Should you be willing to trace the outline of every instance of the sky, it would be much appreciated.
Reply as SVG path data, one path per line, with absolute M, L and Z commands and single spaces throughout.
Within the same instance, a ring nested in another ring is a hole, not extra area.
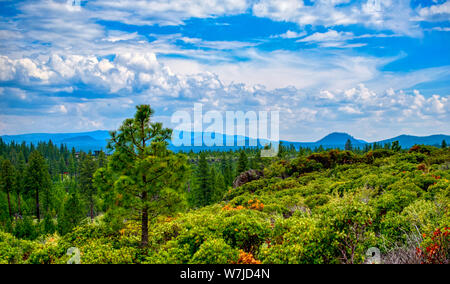
M 203 111 L 280 111 L 280 139 L 295 141 L 316 141 L 331 132 L 346 132 L 360 139 L 375 141 L 403 134 L 419 135 L 450 134 L 450 1 L 434 0 L 423 1 L 411 0 L 198 0 L 194 1 L 174 0 L 0 0 L 0 135 L 44 132 L 53 133 L 116 129 L 124 119 L 133 115 L 137 104 L 150 104 L 155 110 L 155 119 L 172 128 L 171 115 L 179 110 L 192 111 L 194 103 L 203 103 Z

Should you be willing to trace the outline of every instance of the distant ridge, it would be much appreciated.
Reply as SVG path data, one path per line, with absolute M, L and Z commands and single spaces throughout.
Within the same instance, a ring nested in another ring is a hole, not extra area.
M 389 143 L 395 141 L 399 141 L 400 145 L 402 145 L 402 147 L 408 148 L 414 146 L 415 144 L 436 145 L 441 145 L 442 140 L 444 140 L 448 143 L 450 140 L 450 136 L 441 134 L 436 134 L 438 135 L 422 136 L 402 135 L 392 138 L 384 140 L 377 142 L 378 143 Z
M 106 150 L 107 140 L 110 138 L 109 131 L 101 130 L 96 131 L 76 133 L 37 133 L 17 135 L 5 135 L 0 137 L 6 144 L 11 142 L 20 143 L 24 142 L 28 144 L 30 143 L 37 144 L 44 141 L 48 142 L 49 140 L 58 145 L 66 143 L 67 147 L 85 151 Z M 347 133 L 333 132 L 315 142 L 303 142 L 281 141 L 284 145 L 288 146 L 292 145 L 297 148 L 301 147 L 308 148 L 315 148 L 321 146 L 324 148 L 343 148 L 349 138 L 353 146 L 361 148 L 365 145 L 375 143 L 373 142 L 367 142 L 363 140 L 357 139 Z M 436 134 L 438 135 L 423 136 L 403 135 L 375 142 L 381 145 L 395 141 L 399 141 L 402 148 L 409 148 L 416 144 L 432 145 L 437 146 L 441 145 L 442 140 L 446 140 L 447 144 L 450 144 L 450 135 Z M 221 134 L 216 134 L 212 137 L 217 137 L 226 145 L 227 139 L 232 139 L 236 145 L 238 141 L 244 141 L 246 146 L 250 145 L 250 142 L 254 142 L 260 147 L 265 145 L 270 141 L 257 139 L 236 135 L 233 136 Z M 192 150 L 196 152 L 204 150 L 222 150 L 226 151 L 241 148 L 237 146 L 216 146 L 210 147 L 204 145 L 200 146 L 186 146 L 177 147 L 170 143 L 169 148 L 175 151 L 188 151 Z M 203 134 L 191 132 L 191 141 L 192 145 L 194 141 L 194 137 L 198 137 Z
M 335 132 L 329 134 L 323 138 L 314 143 L 324 145 L 345 145 L 345 144 L 349 139 L 351 141 L 352 145 L 362 144 L 366 144 L 367 142 L 360 140 L 355 139 L 354 137 L 346 133 Z

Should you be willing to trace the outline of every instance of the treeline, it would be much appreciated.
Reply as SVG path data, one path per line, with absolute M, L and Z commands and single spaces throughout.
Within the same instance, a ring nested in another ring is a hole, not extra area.
M 68 232 L 83 219 L 87 216 L 94 218 L 96 213 L 96 190 L 92 183 L 92 176 L 98 168 L 104 166 L 107 162 L 106 154 L 100 150 L 95 157 L 92 153 L 77 152 L 73 149 L 69 150 L 66 145 L 57 146 L 50 141 L 36 144 L 18 144 L 14 143 L 6 144 L 0 138 L 0 209 L 0 223 L 6 230 L 21 238 L 28 239 L 34 239 L 41 234 L 50 234 L 57 231 L 61 234 Z

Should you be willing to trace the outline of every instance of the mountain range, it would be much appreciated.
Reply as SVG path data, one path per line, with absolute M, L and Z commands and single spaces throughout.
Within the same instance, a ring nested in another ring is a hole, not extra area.
M 55 134 L 45 133 L 40 133 L 16 135 L 4 135 L 0 137 L 5 143 L 21 143 L 23 142 L 36 144 L 43 141 L 47 141 L 51 140 L 56 145 L 65 144 L 70 148 L 74 147 L 75 149 L 84 151 L 106 149 L 107 140 L 110 138 L 109 131 L 99 130 L 98 131 L 75 133 L 59 133 Z M 395 141 L 399 141 L 399 144 L 404 148 L 408 148 L 416 144 L 434 145 L 439 146 L 444 139 L 448 144 L 450 141 L 450 135 L 440 135 L 421 136 L 403 135 L 379 141 L 369 142 L 357 139 L 346 133 L 333 132 L 327 135 L 321 139 L 315 142 L 303 142 L 281 141 L 284 145 L 288 146 L 292 145 L 297 148 L 301 147 L 308 148 L 313 148 L 321 146 L 324 148 L 344 148 L 347 140 L 351 141 L 353 147 L 357 147 L 361 148 L 368 144 L 376 143 L 381 145 Z M 226 145 L 226 141 L 233 141 L 233 145 L 238 145 L 238 142 L 243 143 L 247 146 L 251 144 L 262 147 L 271 141 L 257 139 L 236 135 L 233 136 L 221 134 L 207 133 L 214 139 L 220 140 Z M 239 146 L 216 146 L 209 147 L 203 143 L 201 146 L 176 146 L 170 143 L 169 148 L 175 151 L 199 151 L 207 149 L 212 150 L 236 150 Z M 202 137 L 203 133 L 199 133 L 191 132 L 191 145 L 194 145 L 195 138 Z M 174 135 L 180 135 L 177 131 Z

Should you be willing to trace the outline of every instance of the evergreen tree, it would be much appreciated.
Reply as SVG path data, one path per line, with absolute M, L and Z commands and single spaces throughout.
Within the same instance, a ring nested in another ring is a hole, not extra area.
M 118 130 L 110 132 L 111 138 L 107 148 L 114 152 L 110 159 L 112 166 L 99 172 L 96 181 L 108 180 L 103 187 L 111 191 L 110 184 L 114 184 L 114 188 L 121 201 L 117 207 L 110 207 L 113 209 L 126 210 L 130 215 L 140 211 L 141 227 L 141 246 L 145 248 L 148 244 L 148 233 L 149 217 L 155 217 L 163 210 L 169 210 L 171 206 L 177 206 L 180 202 L 173 202 L 173 199 L 180 200 L 178 194 L 183 188 L 182 184 L 188 172 L 188 167 L 186 157 L 180 154 L 175 154 L 166 148 L 173 131 L 163 127 L 161 123 L 151 122 L 151 117 L 154 112 L 149 105 L 138 105 L 134 118 L 126 119 Z M 108 175 L 108 170 L 113 172 Z M 109 178 L 99 178 L 103 176 Z
M 211 174 L 208 163 L 206 157 L 206 153 L 202 152 L 199 156 L 198 167 L 196 173 L 196 186 L 194 190 L 192 196 L 193 196 L 192 205 L 200 207 L 210 204 L 212 196 L 212 187 L 213 185 L 211 181 Z
M 23 194 L 24 190 L 25 182 L 24 178 L 26 169 L 26 165 L 24 156 L 23 151 L 19 154 L 16 172 L 15 188 L 16 192 L 17 202 L 17 212 L 19 216 L 22 216 L 22 208 L 21 199 L 22 199 L 21 195 Z
M 286 149 L 282 142 L 279 142 L 277 157 L 278 155 L 278 158 L 285 158 L 286 154 Z
M 80 163 L 79 177 L 78 180 L 79 180 L 80 192 L 83 196 L 89 205 L 89 213 L 92 221 L 94 217 L 94 208 L 95 202 L 96 188 L 93 184 L 93 176 L 97 168 L 96 160 L 90 155 L 84 155 Z
M 401 150 L 401 145 L 400 147 L 399 141 L 393 141 L 391 147 L 392 150 L 396 152 L 402 151 Z
M 101 150 L 98 155 L 98 168 L 102 168 L 106 166 L 107 162 L 107 158 L 105 152 L 102 150 Z
M 257 169 L 261 169 L 263 164 L 263 163 L 261 155 L 261 149 L 257 149 L 256 154 L 254 161 L 254 168 Z
M 4 160 L 1 165 L 0 180 L 0 187 L 2 191 L 6 193 L 7 197 L 9 216 L 11 219 L 13 214 L 12 212 L 11 197 L 11 193 L 14 192 L 15 178 L 14 167 L 10 161 L 8 160 Z
M 70 195 L 68 200 L 65 202 L 62 214 L 58 219 L 58 223 L 57 227 L 58 231 L 62 236 L 68 233 L 75 227 L 79 225 L 85 216 L 82 203 L 79 198 L 78 194 L 75 189 Z
M 46 214 L 44 218 L 43 231 L 46 234 L 52 234 L 56 231 L 56 227 L 52 218 L 50 214 Z
M 214 202 L 217 202 L 221 200 L 225 192 L 226 192 L 227 186 L 226 187 L 224 176 L 219 172 L 216 177 L 214 189 Z
M 68 160 L 68 170 L 70 174 L 71 177 L 75 176 L 76 172 L 76 169 L 75 158 L 73 154 L 70 154 Z
M 224 179 L 226 186 L 231 186 L 233 182 L 233 168 L 231 158 L 225 158 L 225 157 L 223 158 L 224 164 L 224 168 L 223 173 Z
M 50 192 L 51 182 L 50 177 L 46 163 L 42 155 L 39 152 L 35 151 L 30 154 L 29 162 L 26 171 L 26 185 L 25 187 L 27 191 L 35 195 L 35 200 L 36 216 L 40 222 L 40 214 L 41 216 L 40 207 L 40 203 L 39 196 L 40 192 L 44 193 L 48 197 Z M 47 203 L 45 207 L 48 209 L 49 204 Z
M 245 172 L 248 168 L 248 159 L 246 154 L 244 150 L 242 150 L 241 149 L 240 154 L 237 167 L 237 175 L 238 175 L 243 172 Z
M 353 149 L 352 144 L 350 139 L 347 139 L 347 140 L 345 144 L 345 150 L 348 151 L 352 151 Z
M 445 149 L 447 146 L 447 144 L 445 140 L 446 139 L 442 140 L 441 147 L 443 149 Z

